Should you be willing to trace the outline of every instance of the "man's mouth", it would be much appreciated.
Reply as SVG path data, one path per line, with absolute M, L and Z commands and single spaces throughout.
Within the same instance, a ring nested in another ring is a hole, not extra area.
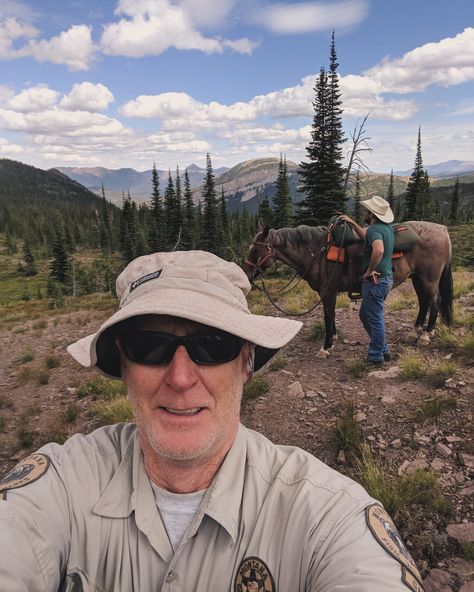
M 183 410 L 179 409 L 175 409 L 167 407 L 163 408 L 169 413 L 177 415 L 185 416 L 189 416 L 197 414 L 202 409 L 201 407 L 197 407 Z

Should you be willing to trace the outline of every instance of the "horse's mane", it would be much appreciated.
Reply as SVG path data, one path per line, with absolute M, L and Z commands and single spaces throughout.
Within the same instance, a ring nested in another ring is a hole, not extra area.
M 294 247 L 297 248 L 303 245 L 313 244 L 316 242 L 320 243 L 327 232 L 327 227 L 323 226 L 318 226 L 314 227 L 305 225 L 301 225 L 295 228 L 283 228 L 276 230 L 271 230 L 272 245 L 277 246 L 283 246 L 289 244 Z

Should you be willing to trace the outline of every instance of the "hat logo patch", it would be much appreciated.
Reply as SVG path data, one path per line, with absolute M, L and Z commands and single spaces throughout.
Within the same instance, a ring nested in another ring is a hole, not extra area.
M 274 580 L 268 568 L 264 562 L 257 557 L 247 557 L 240 563 L 234 583 L 234 592 L 276 592 Z
M 144 283 L 151 280 L 159 278 L 163 270 L 164 269 L 160 269 L 160 270 L 153 272 L 139 278 L 132 283 L 130 289 L 130 293 Z
M 5 475 L 5 476 L 0 479 L 0 493 L 8 490 L 25 486 L 35 481 L 44 475 L 50 466 L 50 459 L 46 454 L 36 453 L 25 458 Z

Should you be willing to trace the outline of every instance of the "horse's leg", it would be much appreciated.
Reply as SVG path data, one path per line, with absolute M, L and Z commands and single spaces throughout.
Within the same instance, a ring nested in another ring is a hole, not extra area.
M 325 330 L 325 341 L 323 346 L 317 354 L 321 357 L 326 357 L 329 355 L 329 351 L 333 346 L 333 340 L 335 328 L 335 307 L 337 294 L 335 291 L 334 294 L 325 295 L 323 299 Z
M 416 319 L 414 327 L 408 336 L 408 340 L 414 343 L 420 338 L 423 332 L 423 326 L 428 310 L 430 303 L 427 297 L 422 280 L 414 274 L 411 279 L 418 299 L 419 309 L 418 315 Z

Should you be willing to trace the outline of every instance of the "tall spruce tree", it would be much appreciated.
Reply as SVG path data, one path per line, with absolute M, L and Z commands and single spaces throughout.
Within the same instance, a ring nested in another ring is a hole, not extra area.
M 458 222 L 459 214 L 460 193 L 459 182 L 459 177 L 456 177 L 451 197 L 449 219 L 449 223 L 453 225 Z
M 25 276 L 32 276 L 37 275 L 37 270 L 34 256 L 31 249 L 28 239 L 25 239 L 23 247 L 23 258 L 25 262 L 25 266 L 21 269 Z
M 274 223 L 273 222 L 273 211 L 270 205 L 270 203 L 267 195 L 265 195 L 262 201 L 259 206 L 258 213 L 258 218 L 261 224 L 265 226 L 273 227 Z
M 280 158 L 276 188 L 277 186 L 276 193 L 273 199 L 273 222 L 276 229 L 292 226 L 293 218 L 291 194 L 290 194 L 288 182 L 286 156 L 284 159 L 280 154 Z
M 203 249 L 219 255 L 222 253 L 222 228 L 217 201 L 214 176 L 212 166 L 210 153 L 206 154 L 206 174 L 202 190 L 202 195 L 204 203 L 201 237 L 200 243 Z
M 101 189 L 102 198 L 101 203 L 101 208 L 99 218 L 99 245 L 102 252 L 103 253 L 110 256 L 112 249 L 112 232 L 111 228 L 109 206 L 106 198 L 104 186 L 102 182 Z
M 222 230 L 224 235 L 223 240 L 224 242 L 224 237 L 229 237 L 230 224 L 229 221 L 227 209 L 223 187 L 221 188 L 220 209 L 220 215 Z
M 148 239 L 149 247 L 152 252 L 158 252 L 164 247 L 163 226 L 163 210 L 160 192 L 159 175 L 154 161 L 153 163 L 152 172 L 152 192 L 150 208 Z
M 51 245 L 51 251 L 53 259 L 50 265 L 50 276 L 56 281 L 66 287 L 70 281 L 72 268 L 71 263 L 65 242 L 65 233 L 63 227 L 58 227 L 56 231 L 56 235 Z
M 314 113 L 311 134 L 311 140 L 306 148 L 306 152 L 309 162 L 302 162 L 300 166 L 301 185 L 300 189 L 305 195 L 298 208 L 298 217 L 300 221 L 305 221 L 314 224 L 326 224 L 331 217 L 338 212 L 344 212 L 346 208 L 345 197 L 343 189 L 344 173 L 342 165 L 342 145 L 345 140 L 342 127 L 342 104 L 340 96 L 339 81 L 337 73 L 338 66 L 334 33 L 333 31 L 330 49 L 330 64 L 328 74 L 322 66 L 314 88 L 315 98 L 313 103 Z
M 170 170 L 168 176 L 168 181 L 164 195 L 164 214 L 166 229 L 166 249 L 174 248 L 179 238 L 180 222 L 180 217 L 179 206 L 177 202 L 175 187 Z
M 418 134 L 417 147 L 413 170 L 408 183 L 405 196 L 406 219 L 412 219 L 417 218 L 425 219 L 429 217 L 431 213 L 431 196 L 429 178 L 428 174 L 423 168 L 423 164 L 421 142 L 421 127 L 419 127 Z

